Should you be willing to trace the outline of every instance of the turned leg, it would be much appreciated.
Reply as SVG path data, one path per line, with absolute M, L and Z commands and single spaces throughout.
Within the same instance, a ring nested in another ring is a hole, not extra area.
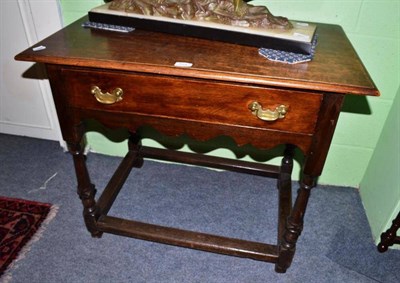
M 289 217 L 287 219 L 285 229 L 279 243 L 279 257 L 275 267 L 276 272 L 283 273 L 290 267 L 295 252 L 296 246 L 296 242 L 302 231 L 303 227 L 303 220 L 311 190 L 315 185 L 315 178 L 304 176 L 301 181 L 301 185 L 298 191 L 297 197 L 294 205 Z
M 91 182 L 86 165 L 86 157 L 84 154 L 84 146 L 80 143 L 68 143 L 69 150 L 73 157 L 74 165 L 78 184 L 77 188 L 77 192 L 82 202 L 84 208 L 83 213 L 84 220 L 87 228 L 93 237 L 101 237 L 102 233 L 97 230 L 96 223 L 97 220 L 95 195 L 96 191 L 94 186 Z
M 284 156 L 281 163 L 281 170 L 277 185 L 279 192 L 278 225 L 278 243 L 282 237 L 285 230 L 286 222 L 287 217 L 290 215 L 292 207 L 292 183 L 291 176 L 293 168 L 294 145 L 286 145 Z

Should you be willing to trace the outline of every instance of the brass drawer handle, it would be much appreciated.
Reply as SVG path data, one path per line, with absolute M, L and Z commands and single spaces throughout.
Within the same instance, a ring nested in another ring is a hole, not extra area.
M 261 104 L 255 101 L 248 105 L 249 110 L 251 110 L 252 114 L 256 116 L 260 119 L 264 121 L 274 121 L 276 120 L 285 118 L 286 112 L 287 114 L 288 107 L 284 105 L 281 105 L 277 107 L 273 110 L 267 109 L 263 109 Z
M 124 91 L 120 88 L 115 88 L 110 94 L 109 92 L 103 93 L 101 89 L 97 86 L 92 86 L 91 91 L 91 92 L 95 97 L 97 101 L 103 104 L 113 104 L 117 102 L 122 100 L 123 92 Z

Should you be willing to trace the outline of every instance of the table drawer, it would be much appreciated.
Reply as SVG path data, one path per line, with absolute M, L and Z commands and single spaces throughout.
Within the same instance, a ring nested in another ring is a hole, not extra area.
M 147 116 L 195 121 L 216 124 L 272 129 L 281 131 L 311 134 L 314 130 L 322 98 L 320 94 L 275 89 L 239 84 L 163 76 L 114 72 L 108 72 L 64 69 L 62 73 L 68 102 L 70 106 L 78 108 L 111 112 L 121 112 Z M 249 107 L 253 102 L 257 102 L 260 107 L 258 111 L 254 108 L 252 112 Z M 123 95 L 115 102 L 106 100 L 110 97 L 111 101 L 121 94 Z M 286 114 L 279 111 L 281 105 L 285 106 Z M 102 103 L 97 100 L 94 94 L 96 94 Z M 266 121 L 261 119 L 267 119 L 275 121 Z

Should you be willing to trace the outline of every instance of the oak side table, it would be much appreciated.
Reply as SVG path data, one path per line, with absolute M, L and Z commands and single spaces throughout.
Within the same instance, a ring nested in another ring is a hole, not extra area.
M 37 44 L 47 47 L 39 52 L 30 48 L 16 56 L 17 60 L 39 62 L 45 65 L 50 82 L 63 136 L 73 157 L 78 186 L 78 193 L 83 203 L 85 224 L 93 237 L 100 237 L 103 232 L 274 263 L 276 272 L 285 272 L 290 265 L 295 252 L 296 242 L 302 230 L 304 216 L 311 189 L 316 185 L 316 178 L 321 175 L 345 94 L 379 96 L 378 91 L 341 27 L 335 25 L 317 24 L 318 43 L 313 61 L 295 65 L 271 62 L 258 55 L 258 48 L 139 30 L 127 34 L 107 31 L 85 29 L 80 26 L 88 18 L 84 17 Z M 133 167 L 141 167 L 144 157 L 219 168 L 276 178 L 279 192 L 278 242 L 273 245 L 166 227 L 110 216 L 108 212 Z M 148 125 L 168 136 L 188 135 L 197 140 L 204 141 L 222 135 L 230 136 L 238 146 L 250 144 L 260 149 L 270 149 L 278 145 L 286 145 L 281 166 L 274 166 L 142 146 L 137 131 L 142 125 Z M 131 133 L 128 152 L 101 195 L 95 199 L 95 186 L 91 183 L 83 152 L 82 138 L 85 132 L 85 122 L 92 118 L 110 128 L 126 128 Z M 294 147 L 298 147 L 305 156 L 298 194 L 292 207 L 291 175 Z M 177 62 L 188 62 L 194 64 L 189 68 L 173 66 Z

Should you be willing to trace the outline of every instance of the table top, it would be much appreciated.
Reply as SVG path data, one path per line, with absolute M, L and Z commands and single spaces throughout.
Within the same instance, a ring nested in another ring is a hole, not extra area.
M 44 45 L 46 49 L 34 52 L 31 47 L 16 56 L 16 60 L 30 61 L 51 64 L 99 68 L 103 69 L 142 72 L 221 81 L 245 83 L 276 87 L 348 94 L 365 95 L 378 95 L 380 94 L 341 27 L 336 25 L 322 24 L 317 24 L 318 42 L 314 59 L 310 62 L 293 65 L 269 61 L 258 54 L 258 48 L 201 39 L 140 30 L 136 30 L 131 33 L 121 33 L 109 31 L 86 29 L 80 26 L 87 18 L 86 16 L 40 42 L 34 46 Z M 190 68 L 178 67 L 173 66 L 177 62 L 186 62 L 194 64 Z

